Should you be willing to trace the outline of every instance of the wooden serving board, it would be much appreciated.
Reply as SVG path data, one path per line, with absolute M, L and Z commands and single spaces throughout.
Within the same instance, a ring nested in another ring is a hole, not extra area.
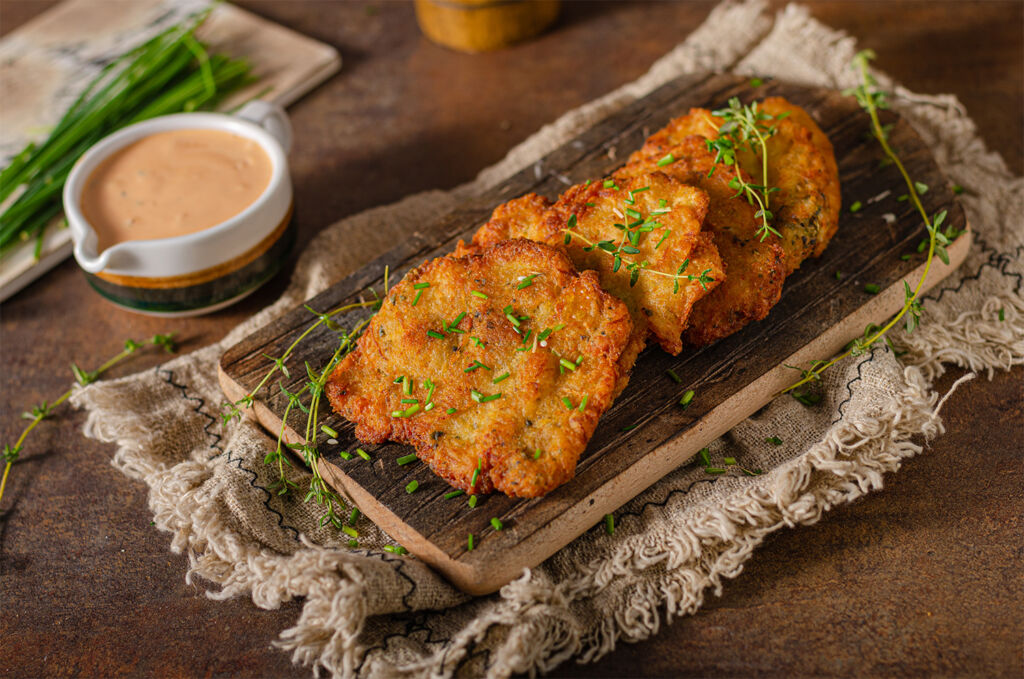
M 210 4 L 204 0 L 134 0 L 130 3 L 89 0 L 66 0 L 0 40 L 0 99 L 3 103 L 4 124 L 0 126 L 0 167 L 29 141 L 44 138 L 72 101 L 110 59 Z M 219 108 L 226 111 L 266 90 L 262 98 L 286 107 L 341 68 L 341 58 L 334 48 L 229 4 L 217 4 L 197 34 L 215 51 L 249 59 L 259 81 L 226 99 Z M 15 246 L 0 259 L 0 303 L 65 259 L 72 251 L 71 231 L 51 224 L 47 229 L 38 261 L 34 258 L 35 238 Z
M 404 546 L 471 594 L 491 592 L 557 551 L 768 402 L 798 376 L 782 364 L 801 365 L 833 355 L 871 323 L 885 321 L 903 305 L 903 280 L 915 284 L 923 272 L 924 256 L 915 252 L 926 231 L 909 202 L 897 200 L 903 182 L 894 167 L 883 167 L 877 143 L 868 138 L 868 119 L 849 96 L 772 81 L 755 89 L 745 79 L 729 75 L 695 75 L 676 79 L 594 126 L 542 160 L 543 176 L 530 167 L 413 235 L 391 251 L 308 302 L 315 309 L 326 310 L 361 297 L 371 286 L 381 291 L 386 264 L 394 282 L 422 261 L 451 252 L 458 238 L 468 238 L 498 204 L 532 190 L 552 198 L 565 188 L 564 176 L 576 183 L 605 176 L 641 145 L 646 135 L 693 106 L 720 107 L 733 95 L 748 100 L 779 94 L 808 109 L 832 140 L 840 169 L 844 206 L 860 200 L 864 206 L 857 214 L 842 210 L 838 234 L 821 258 L 807 261 L 786 282 L 782 297 L 768 318 L 712 346 L 673 357 L 652 346 L 639 357 L 626 390 L 603 418 L 571 481 L 540 499 L 522 500 L 492 494 L 471 510 L 464 497 L 443 499 L 450 487 L 420 462 L 399 467 L 395 460 L 412 450 L 401 445 L 362 446 L 373 459 L 342 461 L 335 451 L 357 448 L 352 425 L 329 413 L 324 420 L 340 433 L 338 447 L 321 444 L 323 477 L 356 501 L 362 511 Z M 298 308 L 225 352 L 221 362 L 221 384 L 233 401 L 248 393 L 270 367 L 263 353 L 277 357 L 314 320 L 306 309 Z M 931 188 L 922 198 L 929 214 L 948 207 L 947 223 L 966 230 L 965 216 L 922 140 L 905 121 L 886 111 L 883 122 L 892 123 L 891 140 L 913 177 Z M 303 361 L 322 367 L 336 347 L 335 333 L 314 331 L 292 355 L 290 392 L 304 381 Z M 279 432 L 286 399 L 275 386 L 257 396 L 255 416 L 272 432 Z M 949 249 L 950 265 L 934 262 L 926 286 L 933 286 L 963 261 L 971 240 L 967 231 Z M 289 416 L 286 437 L 298 442 L 306 420 L 301 413 Z M 676 404 L 689 388 L 697 394 L 686 410 Z M 496 532 L 489 524 L 491 517 L 500 517 L 505 529 Z M 341 322 L 349 328 L 366 315 L 354 314 Z M 404 486 L 416 478 L 420 490 L 408 495 Z M 665 377 L 669 367 L 683 379 L 680 385 Z M 865 284 L 880 285 L 880 294 L 867 294 Z M 468 533 L 475 535 L 476 549 L 467 551 Z

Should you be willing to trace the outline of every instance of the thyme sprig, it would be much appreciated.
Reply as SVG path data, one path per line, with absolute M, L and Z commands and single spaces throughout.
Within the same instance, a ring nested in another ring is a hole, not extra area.
M 708 150 L 716 153 L 714 163 L 733 167 L 736 173 L 727 185 L 737 192 L 734 197 L 744 196 L 749 204 L 756 206 L 755 218 L 761 221 L 757 234 L 762 242 L 770 235 L 781 236 L 769 223 L 774 216 L 770 209 L 770 194 L 780 189 L 768 186 L 768 157 L 767 140 L 776 133 L 776 125 L 766 125 L 767 121 L 784 119 L 789 113 L 784 113 L 774 116 L 759 110 L 757 102 L 744 106 L 736 96 L 729 100 L 728 107 L 713 111 L 712 115 L 724 120 L 717 128 L 718 138 L 705 140 Z M 762 184 L 752 184 L 744 178 L 736 155 L 746 150 L 762 160 Z M 712 176 L 717 168 L 713 166 L 707 177 Z
M 907 333 L 911 333 L 918 325 L 922 309 L 920 299 L 929 271 L 936 256 L 945 263 L 950 263 L 946 248 L 961 232 L 948 226 L 944 232 L 941 228 L 947 217 L 947 210 L 941 210 L 930 217 L 919 196 L 927 190 L 927 186 L 913 180 L 902 162 L 889 143 L 889 128 L 881 124 L 878 111 L 889 108 L 886 93 L 878 88 L 878 83 L 869 71 L 870 61 L 876 57 L 872 50 L 865 50 L 857 53 L 851 66 L 859 72 L 861 84 L 842 93 L 854 97 L 870 118 L 872 135 L 880 145 L 888 161 L 898 169 L 907 187 L 907 195 L 921 217 L 928 235 L 926 260 L 922 275 L 914 287 L 904 282 L 904 304 L 898 313 L 884 325 L 880 327 L 870 324 L 861 337 L 852 341 L 842 353 L 827 361 L 817 360 L 812 362 L 808 369 L 800 369 L 802 378 L 785 389 L 781 393 L 791 392 L 810 382 L 818 380 L 824 371 L 847 357 L 862 355 L 879 340 L 886 337 L 887 332 L 904 320 Z
M 288 391 L 282 380 L 278 380 L 278 388 L 288 400 L 284 411 L 275 449 L 264 457 L 264 464 L 277 466 L 278 478 L 268 488 L 279 495 L 286 495 L 300 487 L 288 477 L 286 467 L 292 466 L 286 451 L 291 450 L 302 459 L 312 472 L 304 503 L 312 500 L 325 511 L 319 520 L 320 527 L 330 523 L 339 529 L 343 529 L 343 515 L 348 509 L 345 502 L 355 505 L 349 497 L 344 499 L 328 485 L 321 475 L 318 462 L 322 456 L 317 443 L 319 432 L 336 439 L 336 432 L 325 426 L 319 426 L 319 409 L 327 379 L 336 365 L 355 348 L 356 342 L 372 320 L 373 314 L 362 320 L 349 331 L 345 329 L 335 320 L 336 316 L 357 309 L 379 310 L 388 293 L 389 271 L 386 267 L 384 278 L 384 297 L 378 297 L 372 289 L 373 299 L 346 304 L 326 312 L 320 312 L 307 305 L 303 305 L 316 319 L 286 349 L 280 357 L 263 354 L 273 364 L 252 390 L 236 401 L 223 403 L 221 417 L 225 426 L 233 420 L 241 418 L 243 410 L 252 406 L 256 397 L 277 373 L 291 380 L 291 374 L 286 363 L 300 343 L 319 327 L 323 326 L 339 335 L 338 345 L 328 362 L 319 370 L 315 370 L 309 363 L 305 362 L 306 380 L 295 392 Z M 286 443 L 284 437 L 289 415 L 297 408 L 307 416 L 302 442 Z M 368 460 L 368 455 L 360 449 L 356 452 Z M 304 404 L 302 398 L 308 394 L 308 404 Z
M 0 484 L 0 501 L 1 501 L 12 466 L 19 460 L 26 438 L 43 420 L 52 416 L 54 410 L 65 402 L 73 393 L 74 385 L 52 402 L 46 401 L 31 407 L 29 411 L 22 413 L 22 418 L 30 421 L 13 445 L 5 444 L 3 450 L 4 470 Z M 127 339 L 121 351 L 91 371 L 84 370 L 75 363 L 71 363 L 70 368 L 77 384 L 83 386 L 97 381 L 99 377 L 141 349 L 148 346 L 159 346 L 170 352 L 174 351 L 173 333 L 168 334 L 157 334 L 150 338 L 139 341 Z

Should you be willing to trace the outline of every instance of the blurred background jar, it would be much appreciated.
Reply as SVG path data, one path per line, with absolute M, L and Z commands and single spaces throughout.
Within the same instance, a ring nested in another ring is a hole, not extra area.
M 536 36 L 549 27 L 557 18 L 561 0 L 415 0 L 416 15 L 421 30 L 433 42 L 462 52 L 481 52 L 499 49 Z

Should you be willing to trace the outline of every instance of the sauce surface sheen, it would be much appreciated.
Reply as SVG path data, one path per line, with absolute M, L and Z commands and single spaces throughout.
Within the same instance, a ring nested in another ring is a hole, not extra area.
M 188 234 L 212 227 L 238 214 L 258 199 L 269 184 L 273 171 L 271 159 L 256 141 L 221 130 L 205 129 L 182 129 L 155 133 L 130 144 L 109 156 L 88 176 L 81 197 L 81 208 L 84 216 L 97 233 L 99 252 L 124 241 L 160 239 Z

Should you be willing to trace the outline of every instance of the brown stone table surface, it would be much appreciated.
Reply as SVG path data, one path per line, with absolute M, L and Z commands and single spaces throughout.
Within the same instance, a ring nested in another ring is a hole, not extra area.
M 830 513 L 815 526 L 775 533 L 742 573 L 696 615 L 675 621 L 647 642 L 622 646 L 594 665 L 559 667 L 557 676 L 848 675 L 1022 676 L 1024 636 L 1024 482 L 1024 369 L 967 383 L 950 399 L 943 414 L 949 431 L 874 494 Z M 637 77 L 706 18 L 711 3 L 567 3 L 554 30 L 532 42 L 497 53 L 469 57 L 434 46 L 419 35 L 409 3 L 304 1 L 242 2 L 251 10 L 336 46 L 346 60 L 342 72 L 291 108 L 297 134 L 292 159 L 301 243 L 336 219 L 423 189 L 453 187 L 502 157 L 514 145 L 557 116 Z M 299 603 L 264 612 L 244 598 L 215 603 L 204 596 L 205 584 L 185 584 L 186 558 L 169 553 L 168 536 L 151 527 L 145 488 L 110 467 L 112 448 L 81 437 L 82 414 L 66 409 L 35 432 L 12 473 L 0 521 L 0 677 L 112 676 L 310 676 L 270 644 L 298 615 Z M 958 94 L 989 146 L 1000 151 L 1014 173 L 1024 173 L 1024 2 L 834 2 L 811 2 L 813 15 L 852 34 L 878 53 L 877 65 L 917 92 Z M 105 305 L 70 260 L 4 304 L 0 312 L 0 441 L 13 442 L 23 423 L 17 415 L 29 405 L 52 398 L 67 388 L 69 361 L 92 367 L 117 350 L 124 338 L 177 330 L 185 352 L 213 341 L 281 293 L 284 275 L 238 306 L 208 317 L 174 322 L 135 316 Z M 54 3 L 43 0 L 1 0 L 0 33 L 7 33 Z M 154 365 L 160 358 L 148 353 L 119 370 L 120 374 Z M 946 389 L 962 371 L 953 370 L 937 382 Z

